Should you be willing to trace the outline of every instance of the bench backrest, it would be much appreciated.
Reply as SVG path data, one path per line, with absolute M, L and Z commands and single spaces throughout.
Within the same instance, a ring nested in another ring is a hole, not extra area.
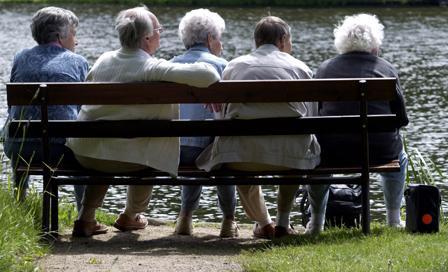
M 395 99 L 395 78 L 370 78 L 368 79 L 328 79 L 294 80 L 236 81 L 222 81 L 205 88 L 197 88 L 179 84 L 163 82 L 128 83 L 7 83 L 7 95 L 8 105 L 41 105 L 44 113 L 49 105 L 69 104 L 112 105 L 182 103 L 233 103 L 307 101 L 363 101 L 365 108 L 368 101 L 382 100 L 386 101 Z M 67 121 L 51 121 L 46 124 L 50 137 L 144 137 L 226 135 L 274 135 L 345 132 L 360 132 L 360 115 L 355 116 L 311 117 L 303 118 L 276 118 L 249 120 L 206 120 L 200 121 L 162 120 L 88 121 L 81 122 Z M 389 131 L 395 128 L 395 120 L 393 115 L 377 115 L 368 117 L 370 131 Z M 43 134 L 40 121 L 27 122 L 28 137 L 39 137 Z M 9 133 L 13 133 L 19 124 L 13 122 Z
M 80 104 L 89 105 L 152 104 L 187 103 L 222 103 L 239 102 L 243 103 L 256 102 L 321 101 L 360 101 L 361 92 L 365 93 L 367 100 L 393 100 L 395 96 L 395 78 L 370 78 L 368 79 L 322 79 L 300 80 L 271 80 L 249 81 L 221 81 L 206 88 L 197 88 L 181 84 L 161 82 L 127 83 L 13 83 L 7 83 L 7 94 L 8 106 L 17 105 L 42 104 L 42 98 L 46 99 L 45 103 L 49 105 Z

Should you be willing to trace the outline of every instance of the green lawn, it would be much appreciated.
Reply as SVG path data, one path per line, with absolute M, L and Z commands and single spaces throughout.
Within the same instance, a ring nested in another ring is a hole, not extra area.
M 39 214 L 40 216 L 40 203 L 38 193 L 31 193 L 25 202 L 19 204 L 13 197 L 10 189 L 6 186 L 0 185 L 0 271 L 35 271 L 35 260 L 40 257 L 45 255 L 49 249 L 47 245 L 40 243 L 39 229 L 40 223 Z
M 394 230 L 383 226 L 373 225 L 372 234 L 366 237 L 358 230 L 335 229 L 328 231 L 317 237 L 300 237 L 282 242 L 268 243 L 265 248 L 244 252 L 239 259 L 245 270 L 250 271 L 448 271 L 448 224 L 442 224 L 440 233 L 433 234 L 410 234 L 403 230 Z

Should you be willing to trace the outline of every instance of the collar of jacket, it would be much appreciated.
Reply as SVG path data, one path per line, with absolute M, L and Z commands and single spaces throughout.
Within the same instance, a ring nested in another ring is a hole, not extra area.
M 347 52 L 340 55 L 370 55 L 374 56 L 374 55 L 368 52 L 362 51 L 350 51 L 352 52 Z
M 196 44 L 194 45 L 187 50 L 189 51 L 201 51 L 210 53 L 209 49 L 203 44 Z
M 280 51 L 278 47 L 272 44 L 264 44 L 260 46 L 255 50 L 258 51 L 264 51 L 269 52 L 276 51 Z
M 138 55 L 142 55 L 140 56 L 148 58 L 152 58 L 154 57 L 145 51 L 139 48 L 125 48 L 123 47 L 118 50 L 121 54 L 133 56 Z

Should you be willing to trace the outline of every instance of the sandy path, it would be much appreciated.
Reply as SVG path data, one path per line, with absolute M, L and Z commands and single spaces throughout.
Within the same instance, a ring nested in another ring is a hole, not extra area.
M 40 260 L 39 265 L 43 271 L 86 271 L 91 272 L 102 271 L 204 271 L 208 272 L 219 271 L 242 271 L 242 267 L 237 262 L 236 258 L 241 251 L 262 246 L 265 241 L 252 239 L 250 225 L 241 226 L 240 237 L 233 239 L 219 239 L 219 224 L 205 227 L 195 227 L 193 236 L 183 236 L 173 235 L 173 225 L 150 226 L 145 230 L 125 233 L 119 232 L 111 227 L 108 233 L 90 238 L 79 238 L 73 239 L 68 231 L 63 233 L 60 238 L 55 244 L 51 254 Z

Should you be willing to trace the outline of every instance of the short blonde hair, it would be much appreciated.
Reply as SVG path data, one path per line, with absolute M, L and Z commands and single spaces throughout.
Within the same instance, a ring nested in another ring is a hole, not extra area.
M 196 44 L 203 44 L 207 42 L 207 37 L 209 33 L 214 39 L 215 38 L 219 39 L 224 31 L 225 29 L 225 22 L 223 18 L 217 13 L 211 11 L 207 9 L 196 9 L 188 12 L 185 15 L 180 21 L 179 26 L 178 34 L 184 45 L 188 49 Z
M 341 54 L 356 51 L 368 52 L 370 53 L 374 50 L 378 50 L 381 46 L 384 35 L 384 27 L 375 15 L 365 14 L 357 14 L 350 16 L 346 16 L 344 20 L 334 29 L 334 44 L 337 51 Z

